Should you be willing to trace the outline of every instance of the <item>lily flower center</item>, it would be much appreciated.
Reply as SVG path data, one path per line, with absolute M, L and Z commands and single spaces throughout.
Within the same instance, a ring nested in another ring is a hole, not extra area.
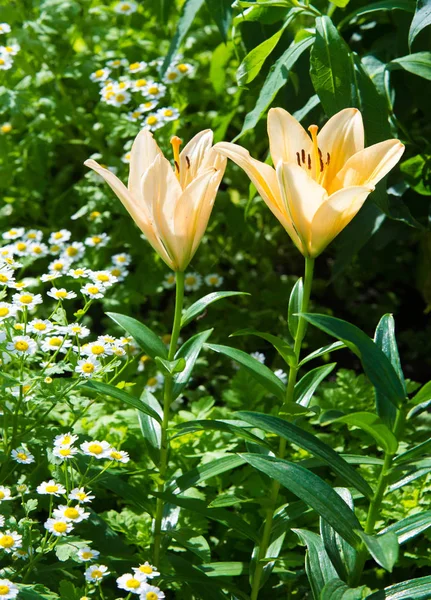
M 172 145 L 174 162 L 175 166 L 175 173 L 177 177 L 178 178 L 179 178 L 180 172 L 180 152 L 179 150 L 182 143 L 182 140 L 177 136 L 173 136 L 170 141 L 171 145 Z
M 307 170 L 314 180 L 321 184 L 325 177 L 325 169 L 330 166 L 331 157 L 329 152 L 323 153 L 321 149 L 318 145 L 317 132 L 318 134 L 318 126 L 313 124 L 308 127 L 312 141 L 312 149 L 311 154 L 306 152 L 304 148 L 296 152 L 297 165 Z

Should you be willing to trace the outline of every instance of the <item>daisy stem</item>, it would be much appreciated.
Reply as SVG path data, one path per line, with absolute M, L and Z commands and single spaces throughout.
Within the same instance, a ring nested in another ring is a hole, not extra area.
M 270 543 L 274 514 L 277 507 L 278 497 L 280 486 L 279 482 L 273 480 L 270 493 L 268 506 L 263 530 L 261 540 L 259 546 L 258 556 L 252 582 L 251 600 L 257 600 L 261 585 L 261 581 L 264 570 L 265 564 L 264 560 Z M 306 321 L 301 315 L 298 320 L 298 324 L 294 342 L 294 352 L 296 356 L 296 360 L 294 365 L 290 366 L 288 382 L 286 392 L 285 405 L 294 401 L 294 390 L 299 369 L 298 365 L 303 339 L 305 335 Z M 314 259 L 305 257 L 305 269 L 303 295 L 301 306 L 301 314 L 307 312 L 310 296 L 313 278 L 314 264 Z M 286 439 L 280 438 L 278 457 L 282 459 L 285 455 L 286 451 Z
M 168 461 L 169 440 L 168 437 L 169 412 L 170 406 L 172 402 L 173 382 L 173 376 L 166 373 L 164 387 L 163 418 L 161 429 L 161 443 L 160 452 L 159 475 L 158 494 L 163 493 Z M 181 327 L 181 320 L 184 296 L 184 272 L 176 271 L 176 288 L 175 309 L 173 325 L 168 356 L 169 361 L 174 360 L 179 335 Z M 160 555 L 162 536 L 162 523 L 164 504 L 164 500 L 158 496 L 156 504 L 156 512 L 154 526 L 154 551 L 153 558 L 155 566 L 159 566 Z

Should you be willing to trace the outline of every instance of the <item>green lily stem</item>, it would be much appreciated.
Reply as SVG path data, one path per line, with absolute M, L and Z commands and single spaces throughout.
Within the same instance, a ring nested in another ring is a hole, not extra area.
M 269 501 L 261 541 L 259 547 L 258 557 L 252 582 L 251 600 L 257 600 L 261 584 L 261 580 L 265 565 L 263 562 L 266 556 L 270 541 L 274 514 L 277 507 L 278 497 L 280 485 L 275 479 L 272 483 Z M 295 364 L 290 366 L 285 403 L 289 403 L 294 401 L 294 392 L 297 376 L 299 370 L 298 366 L 302 344 L 305 335 L 306 325 L 306 321 L 301 315 L 298 320 L 298 324 L 294 342 L 294 351 L 296 358 Z M 305 269 L 303 293 L 301 308 L 301 314 L 307 312 L 308 308 L 313 278 L 314 266 L 314 259 L 305 257 Z M 281 438 L 279 444 L 279 450 L 278 454 L 279 458 L 284 458 L 286 451 L 286 440 Z
M 374 534 L 375 525 L 380 515 L 380 508 L 388 485 L 390 472 L 395 454 L 389 453 L 385 453 L 384 460 L 377 483 L 374 495 L 369 506 L 366 522 L 364 528 L 364 532 L 369 535 Z M 355 568 L 355 572 L 348 584 L 355 588 L 359 584 L 368 554 L 368 551 L 364 543 L 358 553 Z M 393 429 L 393 432 L 398 441 L 404 424 L 404 415 L 402 411 L 398 409 Z
M 173 375 L 166 373 L 164 386 L 163 417 L 161 428 L 161 442 L 160 453 L 159 476 L 158 492 L 163 494 L 168 460 L 168 452 L 169 448 L 168 429 L 170 406 L 172 402 L 173 382 Z M 176 290 L 175 309 L 173 325 L 168 356 L 169 361 L 174 360 L 181 326 L 181 322 L 184 294 L 184 272 L 176 271 Z M 158 497 L 156 505 L 156 512 L 154 524 L 154 540 L 153 561 L 155 566 L 159 566 L 162 537 L 162 522 L 164 506 L 163 498 Z

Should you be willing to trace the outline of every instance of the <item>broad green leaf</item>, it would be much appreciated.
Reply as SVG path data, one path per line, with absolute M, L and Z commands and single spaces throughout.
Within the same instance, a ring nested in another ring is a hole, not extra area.
M 231 596 L 226 595 L 221 588 L 228 589 L 234 587 L 224 580 L 218 586 L 216 578 L 209 579 L 207 575 L 195 565 L 190 562 L 176 553 L 168 553 L 166 557 L 173 568 L 175 572 L 175 581 L 182 581 L 186 582 L 187 587 L 191 588 L 193 596 L 200 598 L 206 598 L 209 600 L 230 600 Z
M 308 407 L 313 396 L 320 383 L 332 372 L 336 365 L 336 363 L 330 363 L 330 364 L 315 368 L 310 371 L 303 376 L 300 381 L 296 383 L 294 390 L 294 401 L 304 407 Z
M 418 405 L 428 401 L 431 400 L 431 381 L 430 381 L 425 384 L 422 387 L 415 395 L 415 396 L 411 398 L 409 402 L 414 405 Z
M 245 330 L 240 330 L 230 335 L 230 337 L 240 336 L 245 335 L 254 335 L 263 339 L 267 341 L 276 349 L 279 354 L 288 365 L 292 366 L 296 364 L 296 356 L 292 348 L 289 343 L 284 340 L 273 335 L 251 329 L 243 329 Z
M 153 359 L 157 356 L 167 359 L 168 357 L 168 351 L 165 345 L 159 337 L 151 330 L 146 326 L 130 316 L 124 315 L 118 313 L 108 312 L 107 315 L 109 317 L 135 339 L 140 348 Z
M 214 562 L 207 564 L 201 565 L 199 568 L 209 576 L 218 577 L 231 577 L 243 575 L 247 573 L 248 569 L 248 564 L 243 562 Z
M 225 43 L 227 42 L 228 33 L 232 18 L 232 0 L 205 0 L 206 5 L 209 11 L 212 18 L 216 24 Z
M 380 535 L 390 532 L 395 533 L 398 539 L 400 545 L 419 535 L 424 531 L 431 527 L 431 510 L 430 510 L 412 515 L 394 523 L 379 532 Z
M 431 183 L 428 178 L 428 174 L 431 163 L 431 154 L 422 153 L 412 156 L 400 164 L 400 170 L 403 174 L 406 182 L 414 191 L 421 195 L 427 196 L 431 196 Z
M 29 585 L 18 583 L 17 585 L 19 589 L 19 597 L 25 600 L 38 600 L 42 599 L 47 600 L 51 600 L 59 598 L 59 596 L 41 584 L 35 584 Z
M 172 396 L 174 401 L 179 396 L 186 385 L 191 375 L 197 359 L 205 343 L 212 333 L 213 329 L 210 329 L 197 334 L 186 341 L 178 350 L 175 356 L 175 360 L 184 359 L 186 363 L 184 369 L 180 372 L 174 375 L 173 380 L 173 387 Z
M 186 434 L 192 433 L 196 431 L 219 431 L 231 434 L 247 440 L 251 442 L 271 449 L 271 446 L 264 440 L 258 437 L 247 430 L 246 423 L 240 424 L 240 422 L 233 421 L 231 422 L 212 419 L 207 420 L 196 420 L 183 423 L 176 426 L 175 430 L 179 432 L 174 436 L 176 438 Z
M 209 75 L 211 83 L 216 93 L 219 95 L 225 94 L 226 88 L 226 84 L 227 66 L 232 56 L 234 48 L 233 43 L 229 42 L 227 44 L 222 43 L 213 51 L 211 56 L 210 71 Z M 223 136 L 219 137 L 215 135 L 214 140 L 219 141 L 225 137 Z M 225 119 L 229 119 L 229 114 L 222 118 Z
M 336 473 L 351 485 L 360 491 L 367 497 L 371 498 L 373 493 L 370 487 L 354 468 L 341 458 L 340 455 L 329 446 L 310 433 L 303 430 L 299 427 L 278 417 L 247 411 L 241 411 L 236 413 L 240 418 L 254 426 L 273 433 L 306 450 L 323 461 Z
M 276 458 L 253 454 L 240 454 L 250 465 L 276 480 L 311 507 L 323 518 L 349 543 L 356 548 L 360 543 L 355 530 L 360 530 L 360 525 L 354 513 L 331 487 L 319 477 L 310 471 L 296 464 Z
M 222 291 L 218 292 L 213 292 L 203 297 L 192 304 L 189 308 L 185 310 L 182 316 L 181 323 L 181 327 L 185 326 L 206 309 L 207 306 L 217 301 L 228 297 L 242 295 L 251 295 L 245 292 L 237 292 Z
M 186 365 L 186 362 L 184 358 L 182 358 L 171 361 L 158 357 L 156 357 L 155 360 L 156 364 L 164 375 L 169 374 L 167 375 L 172 375 L 183 371 Z
M 335 418 L 332 422 L 337 423 L 344 423 L 348 425 L 357 427 L 363 430 L 373 437 L 379 447 L 383 449 L 387 453 L 394 455 L 398 447 L 398 441 L 392 432 L 382 420 L 376 414 L 363 411 L 361 412 L 351 413 L 342 417 Z
M 398 58 L 391 61 L 388 65 L 388 69 L 401 68 L 413 74 L 428 80 L 431 80 L 431 52 L 424 51 Z M 430 5 L 430 16 L 431 14 L 431 3 Z
M 377 535 L 369 535 L 362 532 L 358 532 L 375 561 L 381 566 L 388 571 L 391 572 L 398 558 L 399 548 L 398 537 L 394 532 L 390 531 L 386 533 Z
M 429 452 L 431 449 L 431 438 L 426 440 L 420 444 L 395 457 L 394 462 L 397 464 L 407 462 L 414 459 L 422 456 L 425 452 Z
M 160 423 L 162 422 L 162 420 L 155 410 L 154 410 L 148 405 L 143 402 L 139 399 L 125 392 L 114 386 L 97 381 L 88 381 L 78 389 L 88 392 L 98 393 L 103 396 L 109 396 L 115 398 L 128 405 L 148 415 Z
M 236 136 L 235 141 L 254 128 L 275 97 L 279 90 L 284 86 L 288 79 L 290 71 L 302 53 L 310 47 L 313 42 L 314 37 L 310 35 L 297 43 L 293 42 L 280 58 L 275 62 L 268 75 L 262 87 L 255 107 L 246 115 L 241 132 Z
M 160 71 L 161 76 L 164 75 L 171 64 L 179 49 L 181 44 L 196 16 L 196 15 L 204 3 L 205 0 L 186 0 L 183 6 L 182 14 L 178 22 L 176 30 L 171 42 L 169 49 Z
M 431 4 L 430 0 L 417 0 L 416 5 L 416 10 L 412 21 L 410 27 L 408 39 L 410 49 L 413 42 L 416 37 L 423 29 L 431 24 Z
M 159 453 L 161 442 L 161 428 L 160 423 L 148 415 L 139 410 L 138 415 L 141 431 L 143 436 L 147 451 L 156 466 L 158 465 L 160 460 Z M 160 404 L 153 394 L 146 389 L 144 389 L 141 398 L 142 403 L 148 406 L 156 412 L 161 420 L 163 419 L 163 410 Z
M 305 566 L 307 575 L 313 595 L 314 600 L 319 600 L 321 592 L 326 584 L 337 576 L 337 574 L 328 556 L 323 544 L 321 537 L 317 534 L 307 530 L 299 529 L 292 529 L 307 547 Z
M 357 17 L 375 12 L 387 10 L 391 11 L 396 9 L 403 10 L 407 12 L 414 12 L 415 8 L 415 4 L 414 0 L 383 0 L 381 1 L 368 3 L 351 12 L 339 23 L 338 28 L 341 30 L 344 26 Z
M 348 581 L 355 570 L 355 566 L 357 554 L 355 549 L 351 546 L 324 520 L 320 518 L 320 534 L 327 553 L 340 578 L 344 581 Z M 351 510 L 355 510 L 352 496 L 350 492 L 347 488 L 335 488 L 335 490 L 346 503 Z
M 116 495 L 115 497 L 123 499 L 128 504 L 134 506 L 141 510 L 143 510 L 151 516 L 154 517 L 155 507 L 142 492 L 142 489 L 131 485 L 122 479 L 117 473 L 105 472 L 103 477 L 99 480 L 98 485 Z M 90 475 L 95 476 L 101 472 L 90 469 Z
M 236 75 L 237 84 L 240 86 L 244 86 L 254 80 L 259 73 L 266 59 L 274 49 L 278 43 L 282 34 L 283 34 L 285 28 L 285 24 L 282 28 L 269 38 L 251 50 L 245 57 L 238 68 Z
M 285 386 L 281 381 L 270 369 L 248 354 L 240 350 L 222 345 L 210 344 L 206 344 L 206 347 L 216 352 L 221 353 L 227 356 L 240 364 L 249 371 L 258 382 L 267 390 L 276 396 L 279 400 L 284 401 L 285 395 Z
M 173 531 L 169 531 L 168 535 L 179 543 L 180 545 L 189 550 L 201 559 L 205 563 L 209 563 L 211 559 L 211 553 L 209 545 L 206 539 L 201 535 L 194 534 L 189 530 L 178 529 Z
M 409 580 L 387 587 L 382 590 L 368 596 L 367 596 L 365 600 L 429 600 L 431 596 L 431 575 L 419 578 Z
M 380 348 L 389 359 L 397 374 L 406 396 L 407 394 L 395 334 L 395 323 L 392 314 L 386 314 L 381 319 L 378 324 L 375 332 L 374 341 L 376 345 Z M 397 410 L 392 402 L 388 400 L 384 394 L 380 390 L 376 390 L 376 405 L 377 413 L 388 426 L 393 429 L 396 417 Z
M 303 279 L 299 278 L 296 282 L 292 289 L 289 299 L 288 308 L 288 322 L 289 330 L 293 338 L 295 339 L 299 322 L 298 312 L 299 314 L 302 310 L 303 290 Z
M 193 487 L 206 480 L 242 465 L 247 461 L 239 455 L 231 454 L 211 461 L 195 468 L 168 483 L 168 489 L 172 490 L 176 494 L 184 491 L 191 487 Z
M 341 454 L 340 453 L 340 457 L 344 459 L 348 464 L 355 465 L 373 465 L 382 466 L 384 461 L 379 458 L 361 455 Z M 305 468 L 310 469 L 317 468 L 325 464 L 323 461 L 313 458 L 302 460 L 299 464 Z
M 325 585 L 321 593 L 319 600 L 361 600 L 365 597 L 364 594 L 367 586 L 362 586 L 358 588 L 350 588 L 345 582 L 340 579 L 333 579 Z
M 376 344 L 361 330 L 355 326 L 343 320 L 325 315 L 315 314 L 303 314 L 304 318 L 309 322 L 320 329 L 344 342 L 361 360 L 365 372 L 373 385 L 383 393 L 397 406 L 404 402 L 405 398 L 405 394 L 396 372 L 389 360 Z
M 301 360 L 299 364 L 299 367 L 314 359 L 325 355 L 342 348 L 345 348 L 345 344 L 342 342 L 335 342 L 325 346 L 318 349 L 318 350 L 314 351 Z

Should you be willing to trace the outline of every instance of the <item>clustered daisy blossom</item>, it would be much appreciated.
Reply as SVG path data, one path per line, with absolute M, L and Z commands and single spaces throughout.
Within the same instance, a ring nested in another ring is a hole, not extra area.
M 10 69 L 13 65 L 13 57 L 20 51 L 20 46 L 16 43 L 15 43 L 9 41 L 4 43 L 4 45 L 0 45 L 0 69 L 5 71 Z M 0 23 L 0 36 L 2 36 L 11 33 L 11 28 L 9 24 L 5 23 Z M 2 133 L 7 133 L 8 131 L 3 129 L 4 125 L 2 128 Z
M 118 589 L 124 590 L 130 594 L 138 594 L 141 600 L 157 600 L 165 598 L 165 594 L 156 586 L 151 583 L 152 579 L 160 576 L 160 572 L 152 565 L 148 562 L 146 562 L 133 569 L 133 573 L 126 573 L 116 579 Z

